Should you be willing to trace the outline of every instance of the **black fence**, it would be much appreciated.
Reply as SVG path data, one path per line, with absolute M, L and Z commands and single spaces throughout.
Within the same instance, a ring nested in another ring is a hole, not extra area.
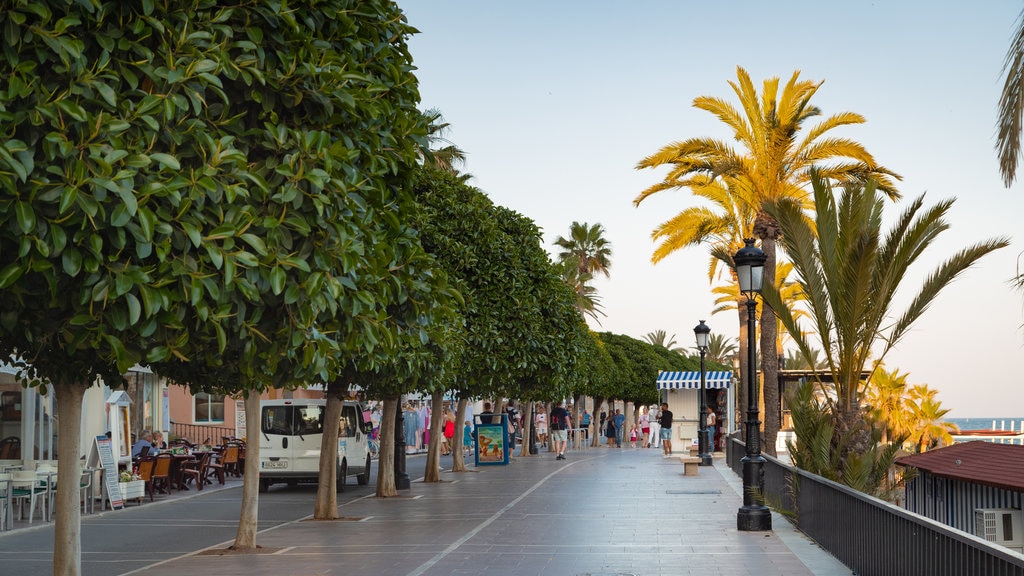
M 218 445 L 222 443 L 223 438 L 234 438 L 235 432 L 234 428 L 196 424 L 171 423 L 171 436 L 168 440 L 173 440 L 181 438 L 187 439 L 191 444 L 213 444 Z
M 765 454 L 764 476 L 766 504 L 788 516 L 800 530 L 860 576 L 911 575 L 946 576 L 974 575 L 997 576 L 1024 576 L 1024 559 L 1006 549 L 842 485 L 792 467 Z M 727 462 L 734 472 L 741 476 L 745 445 L 733 437 L 728 443 Z

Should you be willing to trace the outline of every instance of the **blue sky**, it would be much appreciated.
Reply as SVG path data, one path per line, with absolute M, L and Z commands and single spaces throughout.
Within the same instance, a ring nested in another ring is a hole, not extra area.
M 691 106 L 694 97 L 706 95 L 736 100 L 728 83 L 743 66 L 757 85 L 772 75 L 786 81 L 798 69 L 803 79 L 825 80 L 812 101 L 827 115 L 848 110 L 864 115 L 868 123 L 834 132 L 863 143 L 879 163 L 904 176 L 899 190 L 909 199 L 924 193 L 927 206 L 949 197 L 959 198 L 950 215 L 951 228 L 931 247 L 906 283 L 913 288 L 945 257 L 962 247 L 994 236 L 1011 236 L 1013 245 L 987 257 L 944 291 L 899 347 L 887 357 L 887 367 L 910 373 L 909 381 L 935 387 L 950 417 L 1024 417 L 1024 297 L 1006 282 L 1023 262 L 1020 228 L 1024 209 L 1024 179 L 1007 190 L 1000 181 L 994 149 L 995 109 L 1002 83 L 1000 70 L 1022 2 L 1005 0 L 980 2 L 813 2 L 563 1 L 399 0 L 411 24 L 421 31 L 411 41 L 424 108 L 438 108 L 452 127 L 448 137 L 467 152 L 472 182 L 498 203 L 532 218 L 543 230 L 547 247 L 575 221 L 603 224 L 614 247 L 612 277 L 596 283 L 608 316 L 593 328 L 640 337 L 659 328 L 675 335 L 679 345 L 693 346 L 693 328 L 702 318 L 716 331 L 735 338 L 738 328 L 734 313 L 709 314 L 714 307 L 707 274 L 708 254 L 700 248 L 675 254 L 656 265 L 650 264 L 652 229 L 695 201 L 688 191 L 661 192 L 634 209 L 631 202 L 640 191 L 663 178 L 663 171 L 633 169 L 638 160 L 673 141 L 700 135 L 728 140 L 731 136 L 716 118 Z M 910 299 L 904 294 L 897 311 Z M 902 205 L 887 208 L 894 215 Z

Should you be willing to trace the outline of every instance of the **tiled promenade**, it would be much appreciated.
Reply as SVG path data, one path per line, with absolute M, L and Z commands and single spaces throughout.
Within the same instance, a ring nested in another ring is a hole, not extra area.
M 148 576 L 215 575 L 317 576 L 347 574 L 389 575 L 685 575 L 850 575 L 847 569 L 775 515 L 772 533 L 743 533 L 736 531 L 736 513 L 741 504 L 739 481 L 720 458 L 696 477 L 682 475 L 683 467 L 676 459 L 663 459 L 658 449 L 601 448 L 570 452 L 565 462 L 544 451 L 533 457 L 520 457 L 508 466 L 480 467 L 464 474 L 442 473 L 443 483 L 427 484 L 417 481 L 397 499 L 365 497 L 341 505 L 343 520 L 332 522 L 297 521 L 260 532 L 257 542 L 265 548 L 261 554 L 235 555 L 188 554 L 131 572 Z M 422 471 L 422 457 L 409 458 L 409 471 Z M 219 542 L 211 548 L 223 548 L 231 542 Z

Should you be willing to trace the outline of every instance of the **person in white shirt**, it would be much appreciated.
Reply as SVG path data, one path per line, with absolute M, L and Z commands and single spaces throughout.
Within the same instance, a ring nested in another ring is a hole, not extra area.
M 660 448 L 660 410 L 656 407 L 651 407 L 648 418 L 649 418 L 650 430 L 650 439 L 648 447 Z
M 537 411 L 535 420 L 537 429 L 536 431 L 538 442 L 547 448 L 547 434 L 548 430 L 547 419 L 547 415 L 543 409 Z

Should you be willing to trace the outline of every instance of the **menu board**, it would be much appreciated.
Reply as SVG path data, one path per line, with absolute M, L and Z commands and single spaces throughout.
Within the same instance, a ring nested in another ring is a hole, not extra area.
M 119 472 L 117 464 L 114 459 L 111 439 L 104 435 L 97 435 L 95 441 L 95 450 L 99 460 L 99 464 L 103 471 L 103 476 L 104 486 L 112 509 L 116 510 L 124 508 L 124 503 L 119 484 Z

